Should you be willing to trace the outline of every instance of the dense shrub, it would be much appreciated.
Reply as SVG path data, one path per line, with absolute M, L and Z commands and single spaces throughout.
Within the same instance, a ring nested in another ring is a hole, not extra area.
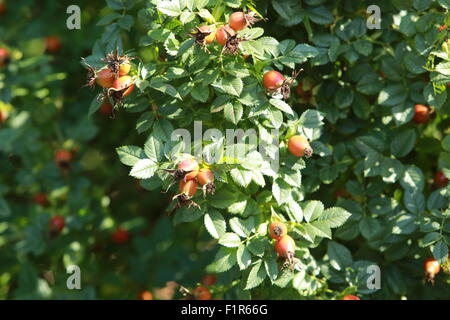
M 42 8 L 29 2 L 27 7 L 8 1 L 4 24 L 0 28 L 0 46 L 8 50 L 11 60 L 0 69 L 0 250 L 0 298 L 179 298 L 183 293 L 192 298 L 289 299 L 340 299 L 352 294 L 364 299 L 444 299 L 450 296 L 448 250 L 450 242 L 449 184 L 450 172 L 449 104 L 446 89 L 450 81 L 447 33 L 449 3 L 445 1 L 380 1 L 381 29 L 367 29 L 371 18 L 366 1 L 309 1 L 173 0 L 168 1 L 108 0 L 106 9 L 101 3 L 82 3 L 82 29 L 67 30 L 64 16 L 53 26 L 45 21 L 65 11 L 66 6 L 48 0 Z M 81 267 L 82 290 L 66 289 L 67 269 L 71 264 Z M 224 27 L 233 11 L 248 13 L 242 31 Z M 250 136 L 228 142 L 225 135 L 232 128 L 258 134 L 254 145 Z M 381 288 L 368 288 L 371 266 L 380 267 Z M 440 273 L 424 270 L 425 259 L 434 258 L 441 267 Z M 173 133 L 189 133 L 192 142 L 173 138 Z M 83 88 L 86 68 L 94 89 Z M 106 79 L 102 86 L 94 85 L 99 75 Z M 119 73 L 118 66 L 131 65 L 131 69 Z M 209 132 L 210 136 L 194 143 L 199 136 Z M 16 24 L 29 18 L 33 23 Z

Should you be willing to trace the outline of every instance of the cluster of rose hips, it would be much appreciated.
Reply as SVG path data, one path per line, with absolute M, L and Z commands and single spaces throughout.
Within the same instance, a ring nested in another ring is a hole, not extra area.
M 227 24 L 216 29 L 216 25 L 206 25 L 198 27 L 194 31 L 189 34 L 194 37 L 196 43 L 202 46 L 206 49 L 206 45 L 211 44 L 216 39 L 219 44 L 224 47 L 224 53 L 237 54 L 238 50 L 238 46 L 240 42 L 246 40 L 238 37 L 237 32 L 246 28 L 252 25 L 259 20 L 254 12 L 245 13 L 243 12 L 233 12 L 230 16 Z
M 102 113 L 112 112 L 111 105 L 109 102 L 109 98 L 113 99 L 114 104 L 122 104 L 124 97 L 128 96 L 134 89 L 134 83 L 133 78 L 128 74 L 131 70 L 131 58 L 126 55 L 122 56 L 118 55 L 118 50 L 115 51 L 117 52 L 108 54 L 104 60 L 106 62 L 106 66 L 98 70 L 85 63 L 88 70 L 88 79 L 87 86 L 94 87 L 96 83 L 103 88 L 103 103 L 101 107 Z
M 166 169 L 164 170 L 171 173 L 179 185 L 179 193 L 173 197 L 173 200 L 177 199 L 179 206 L 191 205 L 198 206 L 191 198 L 197 193 L 199 183 L 202 187 L 204 197 L 207 194 L 212 194 L 215 192 L 215 188 L 214 179 L 215 181 L 214 173 L 208 168 L 201 168 L 196 160 L 192 158 L 185 158 L 178 163 L 177 169 L 170 170 Z
M 269 226 L 269 234 L 271 238 L 276 240 L 274 248 L 278 256 L 284 260 L 283 266 L 289 268 L 293 270 L 298 264 L 300 262 L 295 256 L 296 245 L 294 239 L 287 234 L 287 228 L 285 224 L 281 222 L 277 221 L 278 222 L 272 222 Z

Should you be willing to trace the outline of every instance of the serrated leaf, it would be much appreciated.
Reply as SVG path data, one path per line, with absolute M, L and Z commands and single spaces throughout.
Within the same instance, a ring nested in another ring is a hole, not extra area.
M 157 4 L 157 9 L 162 13 L 169 16 L 176 17 L 181 14 L 181 10 L 180 6 L 179 1 L 158 1 Z
M 158 168 L 156 164 L 153 160 L 149 159 L 139 159 L 135 164 L 131 170 L 130 175 L 136 178 L 141 179 L 148 179 L 152 177 Z
M 330 260 L 330 264 L 337 270 L 342 271 L 340 270 L 345 270 L 346 267 L 350 267 L 352 265 L 353 261 L 351 253 L 349 249 L 348 249 L 344 246 L 336 242 L 332 241 L 331 241 L 329 242 L 328 243 L 327 254 Z
M 231 228 L 235 233 L 244 238 L 248 237 L 252 230 L 254 229 L 255 225 L 254 218 L 252 217 L 247 219 L 247 220 L 240 219 L 237 217 L 235 217 L 231 219 L 230 218 L 229 223 Z
M 134 166 L 139 160 L 144 158 L 145 156 L 144 150 L 142 148 L 135 146 L 124 146 L 116 148 L 116 152 L 118 153 L 119 159 L 123 164 L 130 166 Z
M 218 242 L 223 246 L 232 248 L 233 247 L 238 247 L 241 243 L 241 241 L 238 235 L 234 233 L 229 233 L 231 232 L 223 234 L 221 237 L 220 237 Z
M 241 79 L 239 78 L 227 78 L 222 81 L 222 87 L 225 92 L 229 94 L 234 96 L 239 97 L 242 92 L 243 88 L 243 83 Z
M 248 290 L 256 287 L 260 285 L 264 280 L 266 276 L 266 273 L 264 268 L 262 264 L 262 260 L 259 260 L 258 262 L 254 264 L 251 270 L 247 279 L 245 290 Z
M 220 273 L 221 272 L 225 272 L 231 269 L 236 263 L 237 262 L 236 257 L 236 249 L 232 249 L 221 247 L 217 253 L 213 263 L 212 265 L 215 271 L 216 272 Z
M 240 269 L 240 270 L 244 270 L 251 265 L 251 255 L 249 251 L 245 245 L 243 244 L 242 244 L 238 247 L 237 252 L 237 262 Z
M 351 215 L 350 213 L 345 210 L 341 208 L 336 207 L 332 207 L 325 210 L 320 216 L 318 220 L 327 222 L 331 228 L 336 228 L 344 224 Z
M 433 256 L 433 257 L 441 263 L 443 263 L 447 259 L 449 252 L 448 246 L 446 245 L 444 241 L 439 241 L 434 245 L 432 250 Z
M 238 102 L 233 102 L 235 103 L 229 103 L 225 104 L 224 109 L 224 114 L 225 118 L 234 124 L 236 124 L 241 120 L 243 113 L 243 109 L 242 105 Z
M 162 145 L 160 141 L 156 139 L 153 135 L 150 135 L 144 145 L 144 151 L 147 157 L 155 162 L 162 160 L 162 154 L 163 156 L 162 149 Z
M 221 216 L 220 212 L 214 210 L 210 210 L 209 212 L 205 214 L 204 219 L 204 223 L 206 228 L 208 232 L 214 239 L 218 239 L 225 234 L 226 228 L 226 222 L 222 215 Z
M 275 99 L 270 99 L 269 101 L 271 105 L 272 105 L 278 109 L 288 114 L 293 115 L 293 111 L 291 107 L 285 102 L 283 100 Z
M 266 271 L 267 274 L 272 282 L 276 280 L 278 276 L 279 272 L 276 257 L 273 253 L 272 255 L 270 255 L 264 260 L 264 264 Z
M 416 135 L 416 131 L 413 129 L 409 129 L 404 131 L 403 131 L 395 136 L 390 145 L 391 153 L 397 157 L 403 157 L 409 154 L 415 146 L 417 137 Z
M 320 217 L 324 209 L 324 208 L 323 204 L 319 201 L 313 200 L 312 201 L 308 201 L 308 202 L 303 210 L 303 214 L 304 218 L 307 222 L 313 221 Z

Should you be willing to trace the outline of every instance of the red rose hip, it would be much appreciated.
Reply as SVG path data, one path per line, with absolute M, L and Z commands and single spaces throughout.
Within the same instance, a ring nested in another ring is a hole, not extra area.
M 52 233 L 60 233 L 63 229 L 65 225 L 65 221 L 63 216 L 59 215 L 56 215 L 49 220 L 49 228 Z
M 128 242 L 129 240 L 129 232 L 121 228 L 117 228 L 111 235 L 111 239 L 113 243 L 118 244 L 124 244 Z
M 281 222 L 272 222 L 269 226 L 269 234 L 272 239 L 274 239 L 278 240 L 285 236 L 287 233 L 287 228 L 285 224 Z
M 285 78 L 280 72 L 273 70 L 266 72 L 263 76 L 263 86 L 268 90 L 275 90 L 279 88 L 284 84 Z
M 216 33 L 216 37 L 217 41 L 221 46 L 225 46 L 227 42 L 228 39 L 236 34 L 236 33 L 228 24 L 217 29 Z
M 309 157 L 312 155 L 313 151 L 306 137 L 298 135 L 291 137 L 288 142 L 288 149 L 290 153 L 298 157 L 302 157 L 304 156 Z
M 295 242 L 289 235 L 285 235 L 275 242 L 275 250 L 280 257 L 286 258 L 288 259 L 294 255 L 296 247 Z
M 413 121 L 416 123 L 420 124 L 424 124 L 428 122 L 429 120 L 430 111 L 429 107 L 426 106 L 421 104 L 416 104 L 415 107 L 415 112 L 413 117 Z

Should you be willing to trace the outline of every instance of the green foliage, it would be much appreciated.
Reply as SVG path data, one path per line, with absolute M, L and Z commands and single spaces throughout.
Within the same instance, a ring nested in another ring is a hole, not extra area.
M 248 299 L 339 299 L 351 293 L 366 299 L 441 299 L 449 297 L 450 185 L 435 180 L 436 171 L 450 179 L 450 103 L 447 97 L 447 86 L 450 82 L 450 49 L 446 39 L 449 26 L 448 7 L 444 1 L 412 1 L 412 6 L 398 1 L 387 1 L 381 5 L 381 29 L 367 29 L 366 4 L 362 1 L 323 1 L 169 0 L 165 1 L 109 0 L 104 4 L 82 3 L 82 30 L 66 30 L 63 14 L 58 29 L 45 21 L 59 15 L 61 8 L 48 0 L 45 12 L 35 15 L 32 24 L 8 28 L 34 12 L 32 0 L 23 10 L 9 0 L 5 26 L 0 27 L 0 46 L 11 50 L 11 63 L 0 69 L 0 115 L 8 115 L 0 124 L 0 299 L 136 298 L 139 291 L 170 287 L 170 280 L 193 289 L 205 273 L 218 274 L 218 283 L 209 287 L 214 297 Z M 88 54 L 82 64 L 97 68 L 105 67 L 104 56 L 116 50 L 131 57 L 134 92 L 115 105 L 111 116 L 102 117 L 100 90 L 79 89 L 85 80 L 79 58 Z M 191 32 L 201 25 L 221 26 L 236 10 L 250 10 L 267 19 L 238 32 L 237 54 L 232 54 L 215 42 L 204 47 L 196 42 Z M 171 198 L 181 192 L 171 172 L 187 154 L 193 154 L 215 174 L 215 194 L 198 191 L 188 203 Z M 275 241 L 268 236 L 268 225 L 274 221 L 283 221 L 296 244 L 295 263 L 288 266 L 274 251 Z M 268 94 L 261 83 L 264 72 L 271 70 L 281 71 L 291 85 L 290 98 L 284 99 L 278 94 Z M 298 158 L 289 153 L 286 142 L 293 135 L 305 135 L 314 151 L 311 158 Z M 172 138 L 177 129 L 186 129 L 194 142 L 197 122 L 201 121 L 201 135 L 213 128 L 223 133 L 191 144 Z M 67 290 L 65 268 L 76 263 L 82 269 L 82 291 Z M 433 285 L 423 281 L 423 261 L 432 256 L 443 266 Z M 225 132 L 230 129 L 242 129 L 242 133 L 257 133 L 261 149 L 248 138 L 229 145 Z M 53 155 L 59 149 L 72 150 L 75 157 L 68 170 L 58 167 Z M 44 36 L 57 33 L 62 41 L 61 53 L 45 53 Z M 429 122 L 420 125 L 413 120 L 416 104 L 427 105 L 432 111 Z M 49 232 L 49 218 L 61 214 L 67 225 L 56 237 Z M 381 289 L 368 288 L 369 270 L 374 264 L 381 269 Z M 119 227 L 130 232 L 131 240 L 118 246 L 110 236 Z M 45 192 L 49 203 L 42 206 L 32 201 L 37 192 Z M 56 276 L 54 281 L 43 275 L 50 271 Z M 303 68 L 296 79 L 291 75 Z

